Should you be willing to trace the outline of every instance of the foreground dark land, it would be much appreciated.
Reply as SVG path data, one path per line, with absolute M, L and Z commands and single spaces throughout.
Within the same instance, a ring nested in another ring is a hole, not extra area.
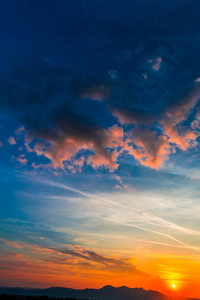
M 42 297 L 36 296 L 32 296 L 14 295 L 0 294 L 0 300 L 49 300 L 47 299 L 56 300 L 80 300 L 80 299 L 74 298 L 50 298 L 47 296 L 40 296 Z M 82 300 L 90 300 L 88 299 L 81 299 Z
M 53 287 L 45 289 L 36 289 L 14 288 L 0 288 L 0 300 L 47 300 L 50 298 L 55 300 L 59 300 L 63 299 L 70 300 L 70 299 L 77 300 L 83 299 L 88 300 L 169 300 L 172 298 L 156 291 L 151 290 L 147 291 L 141 288 L 129 288 L 125 286 L 120 287 L 116 288 L 111 286 L 106 286 L 100 289 L 91 289 L 77 290 L 69 288 Z M 176 297 L 172 296 L 173 300 L 181 299 L 180 297 Z
M 0 300 L 49 300 L 47 299 L 56 300 L 80 300 L 80 299 L 74 298 L 50 298 L 47 296 L 40 296 L 42 297 L 36 296 L 32 296 L 14 295 L 0 294 Z M 81 299 L 82 300 L 89 300 L 87 299 Z

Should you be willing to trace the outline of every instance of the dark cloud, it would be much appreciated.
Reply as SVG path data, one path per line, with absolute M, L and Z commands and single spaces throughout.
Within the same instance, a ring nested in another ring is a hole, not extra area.
M 39 120 L 39 122 L 35 119 L 33 120 L 26 117 L 25 122 L 26 134 L 25 138 L 26 142 L 26 146 L 29 152 L 35 152 L 39 155 L 43 155 L 50 159 L 54 167 L 63 167 L 63 162 L 72 160 L 80 150 L 88 150 L 90 154 L 87 160 L 88 163 L 93 165 L 93 167 L 107 165 L 109 169 L 116 168 L 116 159 L 108 148 L 115 148 L 118 146 L 117 141 L 118 137 L 115 137 L 113 134 L 102 127 L 96 125 L 93 120 L 78 114 L 70 107 L 64 107 L 61 109 L 55 109 L 52 114 L 47 119 L 45 124 Z M 111 145 L 112 141 L 116 142 L 116 146 L 114 143 Z M 115 132 L 117 129 L 115 126 L 114 128 Z M 35 143 L 35 139 L 37 139 Z
M 159 3 L 146 0 L 127 3 L 120 1 L 94 1 L 85 7 L 86 1 L 67 2 L 63 1 L 59 6 L 56 1 L 50 1 L 47 8 L 41 1 L 36 7 L 29 1 L 20 0 L 18 6 L 10 8 L 10 0 L 4 4 L 4 15 L 0 19 L 6 31 L 5 35 L 15 33 L 16 38 L 24 42 L 26 55 L 14 54 L 9 56 L 10 70 L 2 79 L 0 86 L 0 103 L 1 115 L 6 111 L 15 118 L 23 129 L 25 146 L 27 151 L 48 159 L 46 163 L 54 168 L 68 169 L 73 172 L 79 171 L 86 165 L 90 165 L 94 168 L 104 167 L 112 171 L 116 170 L 119 164 L 120 155 L 127 152 L 142 164 L 154 168 L 160 167 L 176 147 L 185 151 L 191 147 L 195 147 L 198 136 L 198 126 L 193 125 L 190 129 L 190 114 L 198 104 L 199 91 L 196 87 L 193 92 L 182 98 L 179 96 L 185 92 L 185 83 L 194 80 L 198 71 L 196 66 L 189 67 L 194 60 L 198 66 L 198 41 L 194 42 L 194 50 L 191 57 L 187 37 L 195 41 L 194 35 L 198 31 L 194 25 L 198 18 L 199 6 L 197 1 L 177 1 L 163 1 Z M 15 155 L 22 164 L 29 163 L 28 154 Z M 174 95 L 171 104 L 164 100 L 166 94 Z M 6 25 L 8 17 L 12 21 L 8 29 Z M 37 157 L 32 165 L 36 170 Z M 43 166 L 42 158 L 37 165 Z M 15 18 L 11 17 L 16 7 Z M 28 39 L 28 31 L 32 39 Z
M 41 67 L 40 70 L 27 70 L 27 77 L 25 78 L 23 69 L 14 72 L 17 79 L 13 82 L 2 84 L 0 105 L 2 109 L 9 109 L 20 122 L 23 126 L 25 134 L 25 144 L 28 152 L 34 152 L 38 155 L 42 155 L 50 159 L 54 167 L 64 167 L 63 162 L 74 159 L 74 165 L 80 166 L 80 162 L 83 166 L 84 160 L 80 161 L 75 158 L 78 152 L 82 150 L 90 153 L 87 158 L 87 163 L 93 165 L 93 167 L 105 166 L 112 169 L 117 168 L 116 158 L 108 148 L 116 148 L 118 145 L 109 145 L 111 137 L 110 132 L 96 124 L 92 116 L 86 116 L 75 111 L 77 100 L 79 99 L 69 95 L 69 87 L 66 74 L 63 66 L 62 70 L 56 66 L 50 66 L 46 69 Z M 86 90 L 91 91 L 99 88 L 98 83 L 95 84 L 95 88 L 87 87 L 93 83 L 89 82 L 80 87 L 80 91 Z M 79 95 L 79 90 L 76 84 L 77 95 Z M 105 92 L 103 87 L 103 93 Z
M 60 264 L 60 263 L 67 264 L 71 262 L 69 260 L 68 262 L 68 257 L 72 258 L 74 257 L 82 260 L 74 262 L 71 263 L 75 264 L 79 263 L 78 264 L 82 265 L 83 269 L 86 266 L 92 268 L 96 268 L 99 270 L 105 270 L 111 272 L 118 273 L 133 273 L 139 275 L 145 275 L 145 274 L 138 270 L 138 268 L 128 260 L 126 258 L 126 260 L 115 258 L 105 256 L 101 255 L 100 254 L 90 250 L 79 247 L 74 247 L 78 249 L 73 250 L 71 249 L 64 249 L 50 248 L 53 250 L 59 254 L 57 255 L 63 255 L 60 257 L 54 256 L 49 260 L 52 262 Z M 91 263 L 85 265 L 85 261 L 88 261 L 92 263 L 90 264 Z
M 106 100 L 109 98 L 110 94 L 111 82 L 110 83 L 104 79 L 101 80 L 93 77 L 93 78 L 87 80 L 83 80 L 82 76 L 78 76 L 71 81 L 69 91 L 76 97 L 81 99 L 88 98 L 92 99 L 93 100 L 97 100 L 101 101 Z
M 138 107 L 136 103 L 129 91 L 129 87 L 120 83 L 114 84 L 94 78 L 88 81 L 76 80 L 72 83 L 63 68 L 48 65 L 47 69 L 32 70 L 31 74 L 26 77 L 20 76 L 22 72 L 14 72 L 15 76 L 19 73 L 19 78 L 14 81 L 2 83 L 0 103 L 1 108 L 11 111 L 20 122 L 23 127 L 25 145 L 28 152 L 33 152 L 50 160 L 53 167 L 67 169 L 73 172 L 80 171 L 85 164 L 89 164 L 94 168 L 105 167 L 113 171 L 118 167 L 119 157 L 125 150 L 142 164 L 154 168 L 159 168 L 168 157 L 170 153 L 175 151 L 175 146 L 185 151 L 196 144 L 197 134 L 196 130 L 182 126 L 198 102 L 200 92 L 198 80 L 183 97 L 177 99 L 170 103 L 162 109 L 160 117 L 147 108 Z M 130 129 L 124 129 L 115 124 L 114 117 L 112 127 L 106 128 L 97 124 L 91 110 L 88 115 L 81 111 L 81 98 L 87 97 L 88 101 L 82 103 L 90 109 L 91 100 L 105 100 L 106 109 L 123 125 L 129 125 Z
M 111 110 L 113 114 L 119 121 L 122 125 L 129 124 L 134 124 L 149 125 L 155 121 L 155 116 L 152 115 L 151 112 L 148 111 L 144 109 L 139 109 L 135 108 L 135 109 L 116 107 L 112 107 Z

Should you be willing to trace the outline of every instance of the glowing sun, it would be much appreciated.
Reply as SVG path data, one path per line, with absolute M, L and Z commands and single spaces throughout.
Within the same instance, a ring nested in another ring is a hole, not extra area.
M 176 285 L 174 284 L 172 284 L 172 288 L 176 288 Z

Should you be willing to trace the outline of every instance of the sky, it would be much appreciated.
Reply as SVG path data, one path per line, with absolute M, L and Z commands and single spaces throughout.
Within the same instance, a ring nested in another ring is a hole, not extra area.
M 200 6 L 198 0 L 157 1 L 153 0 L 73 0 L 7 0 L 0 3 L 0 153 L 0 286 L 39 287 L 61 286 L 75 288 L 99 288 L 105 285 L 136 287 L 155 290 L 168 294 L 200 298 L 200 200 L 200 58 L 199 54 L 200 40 Z

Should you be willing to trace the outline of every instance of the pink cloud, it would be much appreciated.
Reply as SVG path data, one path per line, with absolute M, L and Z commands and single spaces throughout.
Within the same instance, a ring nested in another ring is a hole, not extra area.
M 130 140 L 131 141 L 135 144 L 137 148 L 134 148 L 126 144 L 125 149 L 129 154 L 133 156 L 138 160 L 139 160 L 141 164 L 152 168 L 158 169 L 162 164 L 168 157 L 170 150 L 169 144 L 167 138 L 163 135 L 162 134 L 158 135 L 157 132 L 148 130 L 149 129 L 142 129 L 136 128 L 136 129 L 131 132 L 130 132 L 129 136 Z
M 191 146 L 195 145 L 194 142 L 198 136 L 198 134 L 192 130 L 192 127 L 194 127 L 194 123 L 191 124 L 191 129 L 185 129 L 181 124 L 183 121 L 187 120 L 192 111 L 197 104 L 199 100 L 200 96 L 200 82 L 196 82 L 195 86 L 183 97 L 167 108 L 161 117 L 160 123 L 163 127 L 163 133 L 167 136 L 170 143 L 174 144 L 181 149 L 185 151 Z M 199 118 L 197 117 L 196 121 Z
M 16 143 L 16 142 L 15 138 L 10 136 L 8 139 L 9 144 L 11 145 L 15 145 Z
M 116 124 L 107 129 L 88 122 L 73 112 L 67 110 L 62 114 L 55 115 L 53 122 L 54 126 L 45 128 L 45 130 L 34 128 L 30 132 L 26 132 L 25 139 L 25 145 L 28 152 L 34 152 L 39 156 L 43 156 L 47 158 L 51 161 L 51 166 L 55 169 L 61 168 L 73 172 L 71 173 L 80 172 L 85 164 L 90 165 L 95 169 L 103 167 L 113 172 L 119 167 L 119 157 L 123 152 L 127 152 L 143 165 L 152 168 L 158 169 L 164 162 L 168 158 L 170 154 L 176 152 L 176 147 L 185 152 L 188 148 L 196 146 L 196 140 L 199 135 L 200 121 L 200 113 L 197 112 L 195 118 L 191 124 L 190 128 L 184 126 L 184 121 L 186 121 L 198 103 L 200 95 L 200 83 L 197 79 L 193 88 L 184 96 L 165 108 L 159 119 L 154 117 L 148 110 L 142 110 L 137 108 L 131 109 L 108 106 L 113 114 L 119 121 L 123 125 L 132 124 L 132 129 L 124 135 L 124 128 Z M 100 94 L 92 99 L 104 99 L 98 96 L 103 95 L 106 87 L 102 88 L 103 85 L 88 87 L 87 93 L 99 92 Z M 161 133 L 150 128 L 155 122 L 162 128 Z M 22 162 L 25 158 L 20 156 Z
M 24 246 L 20 244 L 22 243 L 18 243 L 13 241 L 9 241 L 5 239 L 0 238 L 0 241 L 7 245 L 7 246 L 15 248 L 22 249 L 23 247 Z
M 87 161 L 88 164 L 91 164 L 94 169 L 96 169 L 100 167 L 104 167 L 108 169 L 112 172 L 116 169 L 118 168 L 119 164 L 116 163 L 116 159 L 115 158 L 112 154 L 108 157 L 102 156 L 98 154 L 94 154 L 96 155 L 90 155 Z
M 200 118 L 200 114 L 197 112 L 195 121 L 191 124 L 191 128 L 187 129 L 183 126 L 182 127 L 182 122 L 188 119 L 188 115 L 189 116 L 199 100 L 200 94 L 200 83 L 196 82 L 195 86 L 188 92 L 188 94 L 166 108 L 159 121 L 159 122 L 163 127 L 163 131 L 160 135 L 155 131 L 150 130 L 146 128 L 141 128 L 137 127 L 129 133 L 129 137 L 130 141 L 127 140 L 124 148 L 128 153 L 136 158 L 143 165 L 153 168 L 158 169 L 168 157 L 170 153 L 176 152 L 174 146 L 179 148 L 184 151 L 191 147 L 196 147 L 196 140 L 199 135 L 196 130 L 193 130 L 197 123 Z M 132 147 L 130 142 L 134 143 L 135 147 Z
M 200 130 L 200 110 L 198 110 L 192 123 L 191 124 L 191 128 L 194 130 Z
M 21 127 L 19 127 L 19 128 L 15 130 L 15 134 L 19 136 L 23 134 L 25 129 L 23 126 Z
M 83 157 L 81 157 L 77 159 L 75 159 L 69 162 L 71 163 L 68 164 L 67 163 L 65 167 L 73 173 L 81 172 L 81 171 L 86 160 L 85 157 L 81 156 Z
M 194 86 L 186 95 L 182 97 L 177 101 L 173 103 L 168 107 L 167 108 L 162 116 L 161 122 L 164 124 L 169 124 L 172 126 L 174 126 L 179 123 L 187 119 L 191 112 L 198 102 L 200 97 L 200 82 L 196 82 Z
M 104 167 L 109 169 L 113 171 L 118 167 L 117 159 L 121 152 L 118 148 L 123 147 L 123 142 L 124 134 L 122 128 L 115 125 L 107 130 L 102 128 L 99 128 L 96 133 L 95 138 L 91 136 L 79 136 L 75 138 L 61 136 L 59 139 L 59 134 L 56 140 L 51 140 L 51 143 L 42 141 L 37 141 L 32 147 L 30 145 L 33 139 L 27 136 L 25 139 L 25 145 L 28 152 L 35 152 L 38 156 L 42 155 L 50 159 L 52 164 L 54 168 L 65 168 L 65 167 L 73 172 L 76 170 L 80 171 L 82 169 L 84 162 L 90 165 L 94 168 Z M 86 149 L 94 153 L 90 154 L 86 160 L 82 157 L 77 159 L 76 156 L 78 153 L 84 156 L 84 152 Z
M 25 166 L 26 165 L 28 161 L 25 157 L 26 156 L 22 154 L 15 159 L 23 166 Z
M 173 144 L 185 152 L 188 148 L 196 146 L 196 139 L 199 134 L 192 130 L 200 117 L 199 116 L 200 114 L 196 114 L 196 122 L 191 124 L 191 129 L 186 129 L 180 124 L 186 120 L 199 100 L 200 94 L 200 83 L 197 82 L 194 87 L 189 93 L 178 101 L 167 108 L 160 119 L 160 123 L 163 127 L 163 131 L 161 135 L 156 132 L 148 129 L 143 129 L 137 128 L 129 133 L 130 142 L 133 142 L 136 147 L 137 148 L 133 148 L 128 141 L 125 145 L 124 149 L 131 155 L 135 157 L 143 165 L 153 168 L 158 169 L 168 157 L 170 153 L 175 151 Z
M 123 146 L 124 132 L 122 127 L 119 127 L 116 125 L 113 126 L 108 129 L 108 137 L 107 146 L 111 148 L 112 148 L 116 146 Z
M 161 68 L 161 64 L 163 59 L 160 57 L 156 57 L 158 58 L 150 59 L 148 61 L 151 65 L 153 70 L 156 71 L 157 71 Z
M 88 161 L 89 164 L 92 164 L 93 168 L 97 168 L 103 166 L 113 171 L 118 168 L 119 164 L 117 162 L 118 157 L 121 153 L 123 146 L 124 148 L 124 143 L 123 138 L 124 140 L 124 135 L 123 128 L 116 125 L 115 125 L 111 127 L 110 127 L 106 133 L 105 145 L 103 146 L 107 149 L 108 148 L 114 150 L 111 152 L 103 153 L 103 156 L 102 154 L 97 152 L 97 154 L 89 156 Z
M 185 151 L 191 146 L 193 146 L 195 139 L 196 141 L 197 136 L 194 132 L 189 129 L 187 130 L 183 130 L 183 131 L 179 133 L 178 130 L 178 128 L 165 125 L 164 130 L 164 134 L 168 137 L 168 141 L 173 144 L 174 144 L 179 148 L 184 151 Z
M 117 185 L 114 187 L 119 190 L 123 189 L 120 187 L 122 186 Z
M 115 174 L 113 174 L 112 177 L 118 181 L 119 181 L 120 184 L 123 184 L 121 177 Z

